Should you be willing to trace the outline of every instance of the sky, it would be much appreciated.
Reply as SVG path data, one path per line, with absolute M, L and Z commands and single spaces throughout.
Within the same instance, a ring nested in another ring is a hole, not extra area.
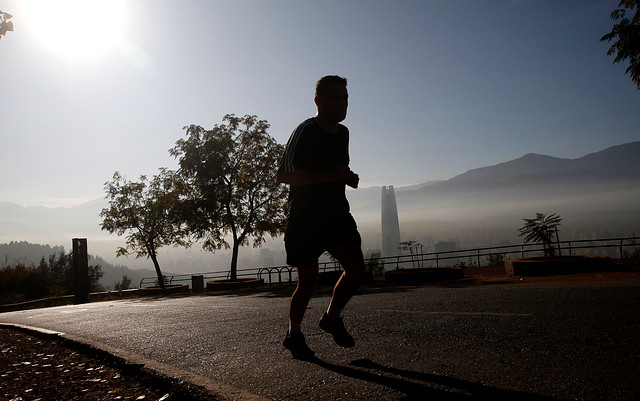
M 360 175 L 361 187 L 380 185 L 404 186 L 435 180 L 446 180 L 474 168 L 498 164 L 531 153 L 574 159 L 613 146 L 640 140 L 640 92 L 625 73 L 627 63 L 614 65 L 601 38 L 615 23 L 608 17 L 619 1 L 496 0 L 382 1 L 137 0 L 71 1 L 0 0 L 0 9 L 13 15 L 14 30 L 0 39 L 0 200 L 28 206 L 68 207 L 105 196 L 104 185 L 117 171 L 131 180 L 156 174 L 161 167 L 177 169 L 177 162 L 168 152 L 185 133 L 184 127 L 193 123 L 210 129 L 227 114 L 254 115 L 270 124 L 269 134 L 283 145 L 299 122 L 315 115 L 314 86 L 323 75 L 335 74 L 347 77 L 350 103 L 345 125 L 350 129 L 351 168 Z

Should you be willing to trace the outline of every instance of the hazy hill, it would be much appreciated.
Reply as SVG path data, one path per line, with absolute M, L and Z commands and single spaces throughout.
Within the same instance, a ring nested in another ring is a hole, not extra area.
M 633 184 L 640 184 L 640 141 L 613 147 L 575 159 L 564 159 L 530 153 L 517 159 L 495 165 L 473 169 L 447 180 L 441 181 L 433 181 L 406 187 L 395 187 L 396 197 L 400 207 L 401 203 L 411 204 L 422 201 L 426 207 L 432 202 L 458 203 L 491 202 L 497 201 L 500 203 L 544 198 L 551 199 L 557 197 L 559 191 L 560 195 L 597 194 L 608 188 L 614 191 L 632 189 Z M 367 216 L 380 213 L 381 187 L 369 187 L 356 190 L 347 190 L 353 213 L 361 213 Z M 465 193 L 464 198 L 460 197 L 459 193 Z
M 621 183 L 640 180 L 640 141 L 613 147 L 575 159 L 563 159 L 535 154 L 528 154 L 518 159 L 492 166 L 470 170 L 449 180 L 436 183 L 430 187 L 421 189 L 423 191 L 458 190 L 479 190 L 483 191 L 509 187 L 562 185 L 579 186 L 590 184 Z

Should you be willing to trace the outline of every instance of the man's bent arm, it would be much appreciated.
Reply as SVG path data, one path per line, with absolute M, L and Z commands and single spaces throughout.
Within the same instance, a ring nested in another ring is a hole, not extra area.
M 290 172 L 285 172 L 279 171 L 277 174 L 277 178 L 278 182 L 295 186 L 312 184 L 326 182 L 348 182 L 354 174 L 347 165 L 342 165 L 326 171 L 312 170 L 297 170 Z

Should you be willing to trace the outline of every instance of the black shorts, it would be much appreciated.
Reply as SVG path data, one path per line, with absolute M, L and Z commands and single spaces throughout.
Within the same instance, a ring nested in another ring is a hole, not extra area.
M 362 242 L 355 220 L 350 213 L 324 218 L 320 216 L 290 217 L 287 223 L 285 234 L 285 247 L 287 254 L 287 264 L 296 267 L 304 267 L 309 266 L 317 262 L 319 257 L 329 248 L 340 245 L 352 245 L 360 247 Z

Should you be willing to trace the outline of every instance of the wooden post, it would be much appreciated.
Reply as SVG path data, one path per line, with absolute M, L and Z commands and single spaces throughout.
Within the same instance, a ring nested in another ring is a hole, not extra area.
M 200 292 L 204 291 L 204 279 L 203 275 L 193 275 L 191 276 L 192 282 L 192 291 L 195 292 Z
M 88 303 L 89 301 L 89 288 L 88 265 L 87 239 L 73 238 L 73 250 L 72 257 L 75 304 Z

